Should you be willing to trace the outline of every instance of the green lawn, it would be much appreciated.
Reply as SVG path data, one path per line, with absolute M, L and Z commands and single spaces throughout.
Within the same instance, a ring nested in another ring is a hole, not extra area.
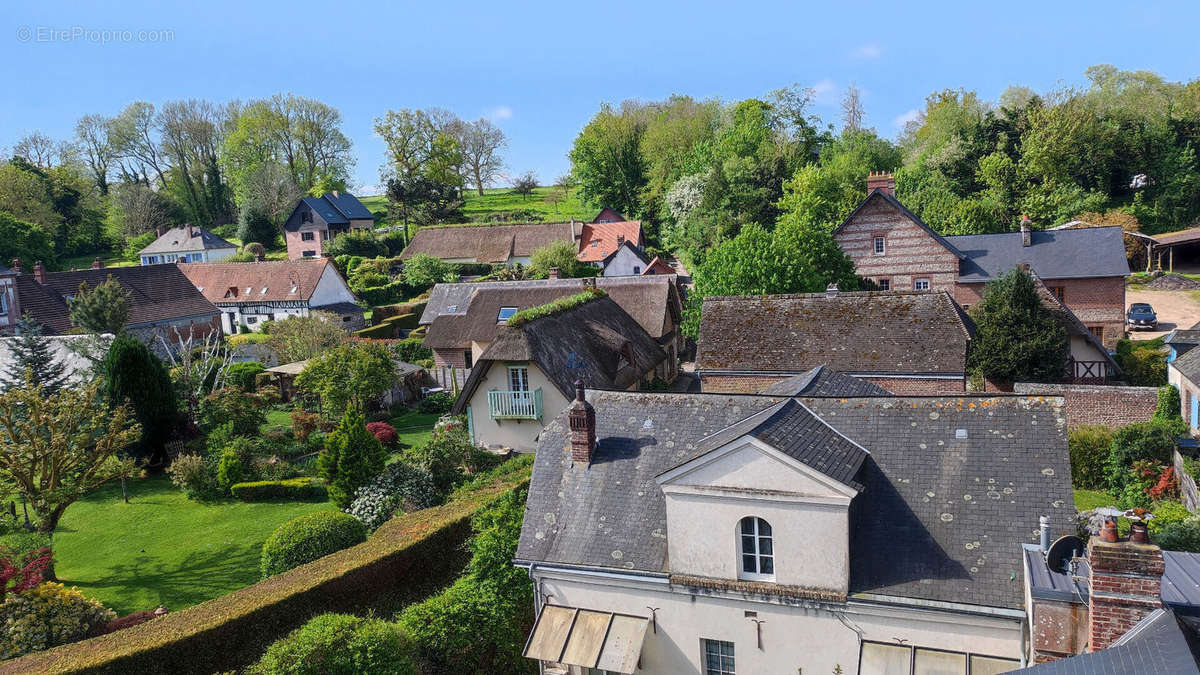
M 1115 506 L 1116 500 L 1106 492 L 1094 490 L 1074 489 L 1074 501 L 1077 509 L 1083 511 L 1105 506 Z
M 275 427 L 281 427 L 286 429 L 290 429 L 292 424 L 291 417 L 291 410 L 268 409 L 266 413 L 266 425 L 268 428 Z
M 545 201 L 546 196 L 556 189 L 551 187 L 539 187 L 527 199 L 512 192 L 511 188 L 486 189 L 481 197 L 473 190 L 466 190 L 464 194 L 465 198 L 464 212 L 467 221 L 473 222 L 480 221 L 490 214 L 529 210 L 541 213 L 547 222 L 564 221 L 571 219 L 589 221 L 595 216 L 598 209 L 584 205 L 579 199 L 577 190 L 572 190 L 566 200 L 555 206 Z M 384 195 L 373 196 L 359 197 L 360 201 L 373 213 L 387 214 L 387 201 Z
M 407 447 L 411 447 L 424 443 L 429 439 L 434 425 L 442 415 L 436 414 L 420 413 L 415 411 L 393 418 L 390 422 L 397 431 L 399 441 Z
M 70 257 L 60 259 L 59 264 L 62 269 L 67 270 L 89 269 L 97 256 L 100 257 L 105 267 L 125 267 L 138 265 L 138 263 L 125 260 L 121 253 L 105 252 L 98 252 L 89 254 Z
M 122 615 L 163 605 L 174 611 L 214 598 L 258 581 L 260 546 L 276 527 L 289 519 L 318 510 L 335 508 L 332 503 L 248 503 L 228 501 L 208 505 L 190 501 L 165 476 L 130 481 L 131 504 L 122 503 L 119 482 L 113 481 L 68 509 L 55 536 L 56 573 L 65 585 L 78 587 Z

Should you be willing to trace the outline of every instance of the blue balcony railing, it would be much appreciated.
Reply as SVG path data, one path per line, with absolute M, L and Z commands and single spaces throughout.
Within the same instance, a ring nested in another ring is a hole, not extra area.
M 494 390 L 488 392 L 489 414 L 492 419 L 523 419 L 540 420 L 542 416 L 542 393 L 540 388 L 529 391 L 502 391 Z

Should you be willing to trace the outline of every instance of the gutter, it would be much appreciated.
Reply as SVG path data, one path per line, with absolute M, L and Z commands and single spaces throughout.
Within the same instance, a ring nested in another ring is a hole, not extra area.
M 858 593 L 848 597 L 848 604 L 858 601 L 864 604 L 870 604 L 912 608 L 936 611 L 946 611 L 1013 620 L 1023 620 L 1026 615 L 1023 610 L 965 604 L 961 603 L 882 595 L 869 593 Z
M 668 573 L 644 572 L 623 572 L 608 568 L 578 565 L 558 565 L 514 559 L 513 563 L 516 567 L 529 570 L 532 579 L 535 567 L 538 571 L 563 572 L 589 577 L 632 580 L 653 583 L 669 584 L 669 577 Z
M 911 372 L 879 372 L 857 371 L 837 371 L 845 375 L 859 378 L 872 377 L 898 379 L 945 379 L 950 380 L 966 378 L 966 372 L 921 373 Z M 809 371 L 786 371 L 730 370 L 714 370 L 698 369 L 694 372 L 699 376 L 707 375 L 726 376 L 770 376 L 791 377 L 804 374 Z

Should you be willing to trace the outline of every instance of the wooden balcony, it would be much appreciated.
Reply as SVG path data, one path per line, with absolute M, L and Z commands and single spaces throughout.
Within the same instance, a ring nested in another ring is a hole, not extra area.
M 493 419 L 519 419 L 540 420 L 542 416 L 542 392 L 540 388 L 530 391 L 505 391 L 493 390 L 488 392 L 489 415 Z

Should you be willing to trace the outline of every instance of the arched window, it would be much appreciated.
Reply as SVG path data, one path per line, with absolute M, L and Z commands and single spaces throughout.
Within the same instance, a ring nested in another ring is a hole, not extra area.
M 772 528 L 766 520 L 748 515 L 740 521 L 739 531 L 740 578 L 750 580 L 774 580 L 773 545 Z

